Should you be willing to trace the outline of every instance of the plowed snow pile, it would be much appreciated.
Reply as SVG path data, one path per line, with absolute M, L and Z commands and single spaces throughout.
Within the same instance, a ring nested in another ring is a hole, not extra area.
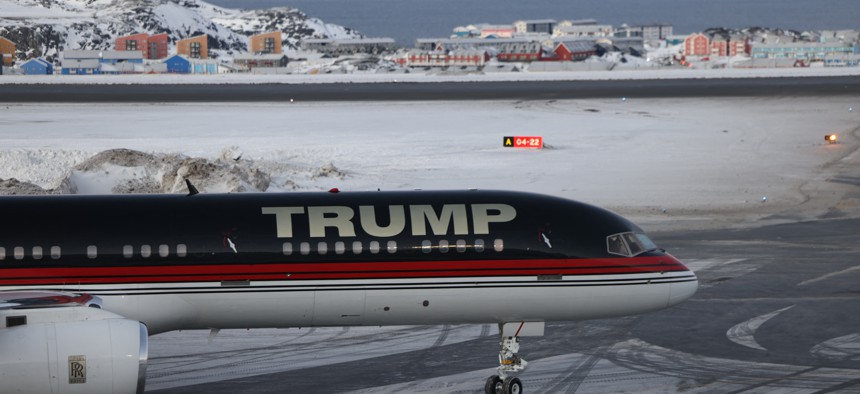
M 148 153 L 129 149 L 113 149 L 100 152 L 70 168 L 62 177 L 46 187 L 13 178 L 0 179 L 0 194 L 11 195 L 63 194 L 122 194 L 145 193 L 187 193 L 186 179 L 192 182 L 198 190 L 209 192 L 266 192 L 272 184 L 272 177 L 254 161 L 242 158 L 242 154 L 233 148 L 227 148 L 215 159 L 190 157 L 180 154 Z M 309 170 L 307 175 L 312 179 L 327 177 L 342 179 L 347 175 L 331 163 Z M 296 189 L 295 182 L 286 178 L 281 186 L 288 189 Z

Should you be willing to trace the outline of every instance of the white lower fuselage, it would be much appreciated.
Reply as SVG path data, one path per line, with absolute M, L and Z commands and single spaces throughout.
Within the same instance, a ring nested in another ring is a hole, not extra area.
M 688 270 L 674 272 L 591 276 L 577 275 L 558 277 L 491 277 L 302 281 L 162 283 L 107 285 L 65 286 L 61 290 L 94 294 L 103 300 L 105 309 L 146 323 L 151 334 L 180 329 L 305 327 L 320 326 L 443 324 L 495 323 L 515 321 L 569 321 L 630 315 L 654 311 L 679 303 L 693 295 L 697 288 L 696 276 Z

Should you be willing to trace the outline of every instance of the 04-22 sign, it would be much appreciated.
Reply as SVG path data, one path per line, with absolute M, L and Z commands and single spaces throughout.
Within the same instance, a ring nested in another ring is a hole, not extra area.
M 503 142 L 503 147 L 524 148 L 543 148 L 543 140 L 541 136 L 505 136 Z

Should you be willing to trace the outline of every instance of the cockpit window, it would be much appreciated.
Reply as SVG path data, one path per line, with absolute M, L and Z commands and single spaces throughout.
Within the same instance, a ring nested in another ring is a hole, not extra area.
M 629 257 L 633 257 L 640 254 L 658 249 L 656 245 L 645 234 L 639 233 L 628 232 L 626 233 L 613 234 L 607 237 L 607 249 L 608 253 L 618 255 Z
M 616 234 L 607 237 L 607 249 L 610 254 L 615 254 L 625 256 L 630 256 L 629 251 L 623 239 L 621 234 Z

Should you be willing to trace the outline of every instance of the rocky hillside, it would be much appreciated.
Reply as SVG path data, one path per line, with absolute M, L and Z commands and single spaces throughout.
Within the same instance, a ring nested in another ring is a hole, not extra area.
M 301 38 L 338 38 L 359 36 L 355 31 L 308 17 L 298 9 L 276 8 L 264 10 L 238 10 L 218 7 L 200 0 L 0 0 L 0 36 L 10 39 L 17 44 L 17 58 L 22 59 L 40 56 L 56 62 L 59 52 L 68 49 L 112 49 L 116 37 L 140 32 L 157 33 L 168 33 L 171 42 L 205 33 L 210 37 L 210 52 L 215 56 L 246 51 L 248 43 L 247 36 L 274 30 L 281 30 L 284 48 L 296 48 Z

